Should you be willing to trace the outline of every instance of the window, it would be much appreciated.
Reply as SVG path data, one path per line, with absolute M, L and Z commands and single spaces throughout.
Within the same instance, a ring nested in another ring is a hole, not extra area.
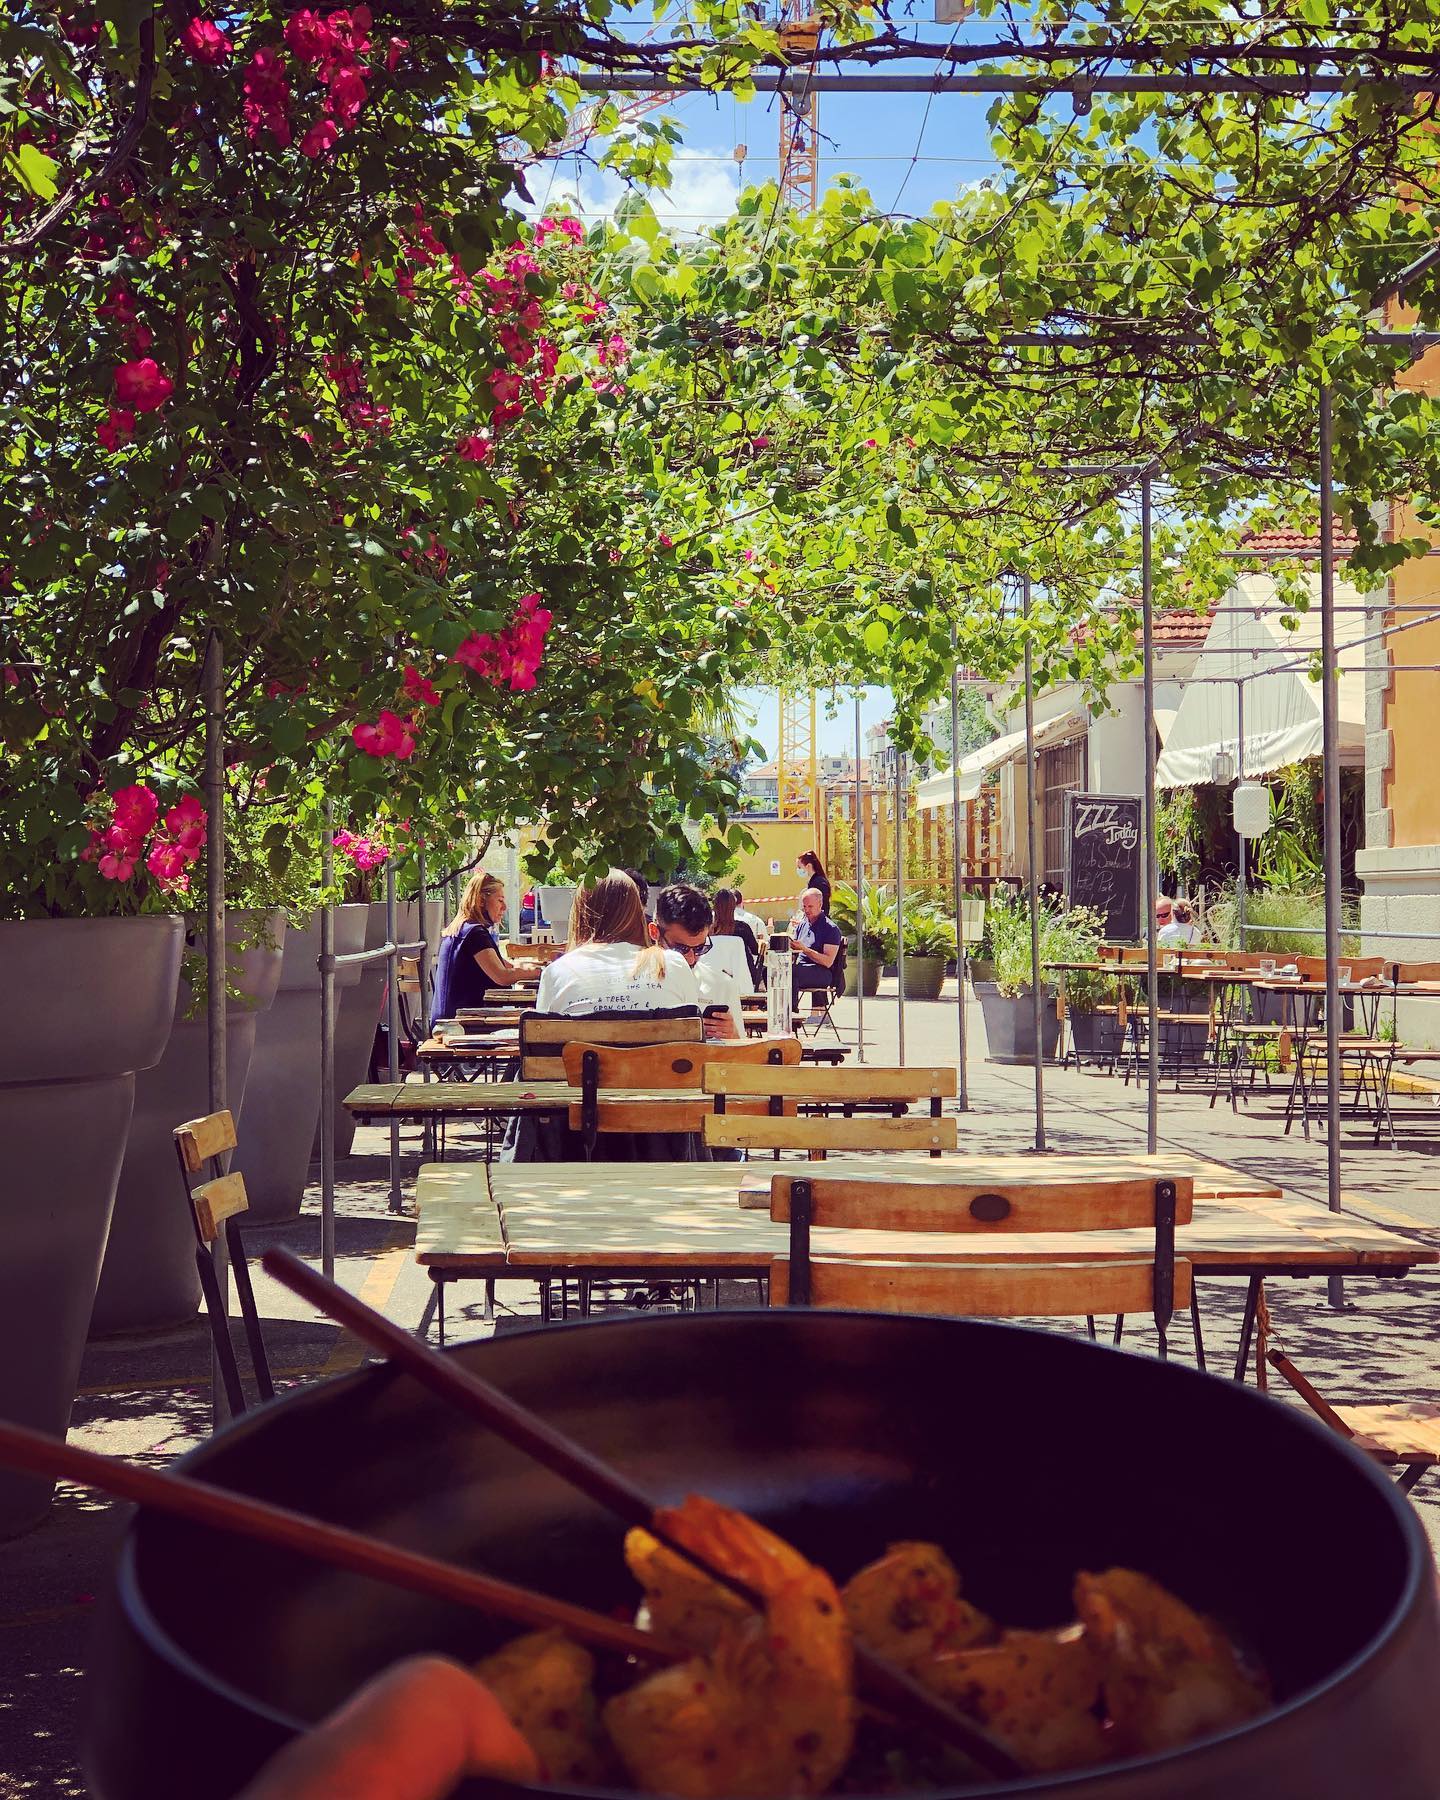
M 1038 778 L 1042 801 L 1042 880 L 1056 889 L 1063 887 L 1065 875 L 1065 793 L 1087 787 L 1087 738 L 1080 736 L 1064 744 L 1040 752 L 1038 756 Z

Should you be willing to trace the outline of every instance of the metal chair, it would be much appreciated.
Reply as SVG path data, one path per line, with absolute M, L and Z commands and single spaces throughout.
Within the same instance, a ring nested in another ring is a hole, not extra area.
M 275 1394 L 238 1221 L 249 1208 L 242 1174 L 224 1172 L 221 1159 L 238 1146 L 232 1113 L 224 1110 L 176 1126 L 173 1133 L 183 1190 L 197 1238 L 196 1259 L 209 1325 L 231 1412 L 238 1415 L 248 1406 L 222 1297 L 213 1248 L 222 1226 L 250 1354 L 254 1383 L 261 1400 L 269 1401 Z M 205 1174 L 208 1163 L 211 1178 L 192 1186 L 193 1177 Z

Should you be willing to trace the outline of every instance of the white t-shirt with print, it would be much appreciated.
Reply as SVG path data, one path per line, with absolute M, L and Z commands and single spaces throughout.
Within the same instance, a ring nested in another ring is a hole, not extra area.
M 681 956 L 673 951 L 663 951 L 663 969 L 657 974 L 655 953 L 628 943 L 582 945 L 549 963 L 541 974 L 537 997 L 538 1011 L 574 1015 L 630 1011 L 655 1011 L 702 1004 L 696 977 Z
M 711 948 L 694 964 L 694 973 L 705 1005 L 727 1005 L 730 1009 L 730 1036 L 743 1040 L 746 1036 L 743 1020 L 742 997 L 750 991 L 749 969 L 742 942 L 737 938 L 718 937 L 712 940 Z M 745 973 L 740 976 L 735 966 L 736 960 Z M 730 954 L 731 946 L 738 957 L 732 958 Z

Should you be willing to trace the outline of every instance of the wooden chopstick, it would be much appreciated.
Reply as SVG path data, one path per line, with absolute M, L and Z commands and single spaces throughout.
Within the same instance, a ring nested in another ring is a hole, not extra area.
M 595 1612 L 364 1535 L 255 1498 L 75 1447 L 24 1427 L 0 1423 L 0 1464 L 34 1474 L 68 1480 L 213 1527 L 306 1555 L 314 1560 L 431 1597 L 465 1606 L 534 1630 L 556 1627 L 598 1648 L 664 1662 L 686 1655 L 660 1637 Z
M 765 1598 L 677 1541 L 656 1521 L 654 1504 L 645 1493 L 590 1452 L 460 1364 L 392 1322 L 285 1248 L 271 1247 L 262 1256 L 262 1266 L 276 1280 L 386 1355 L 424 1386 L 545 1466 L 629 1525 L 640 1525 L 710 1578 L 762 1613 Z M 990 1775 L 1015 1777 L 1025 1772 L 1021 1764 L 981 1726 L 942 1700 L 910 1676 L 857 1642 L 853 1648 L 857 1675 L 868 1697 L 965 1753 Z

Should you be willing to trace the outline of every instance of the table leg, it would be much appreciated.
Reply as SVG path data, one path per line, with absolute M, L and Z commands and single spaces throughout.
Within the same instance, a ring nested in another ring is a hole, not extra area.
M 1197 1368 L 1202 1373 L 1206 1372 L 1206 1362 L 1198 1300 L 1198 1284 L 1192 1275 L 1190 1310 Z
M 1263 1293 L 1264 1275 L 1252 1275 L 1249 1280 L 1233 1379 L 1243 1383 L 1249 1356 L 1259 1302 Z

